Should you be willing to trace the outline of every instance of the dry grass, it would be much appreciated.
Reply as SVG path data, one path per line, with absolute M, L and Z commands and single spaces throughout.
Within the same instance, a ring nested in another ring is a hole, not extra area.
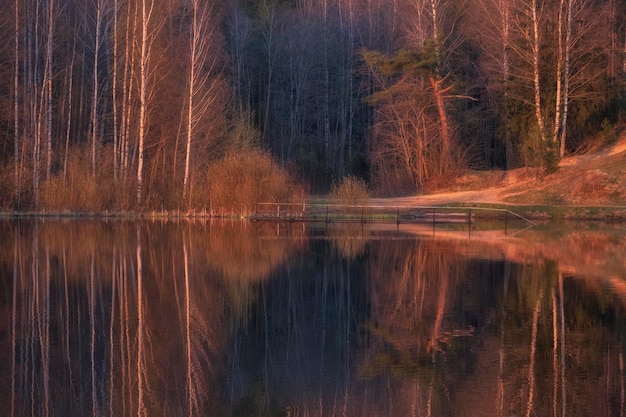
M 369 191 L 366 182 L 362 179 L 352 176 L 347 176 L 339 183 L 333 184 L 330 194 L 330 198 L 334 201 L 344 204 L 357 205 L 362 205 L 366 204 L 369 197 Z

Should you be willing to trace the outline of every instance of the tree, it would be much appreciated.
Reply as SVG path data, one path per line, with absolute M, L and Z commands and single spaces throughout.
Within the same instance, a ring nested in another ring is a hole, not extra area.
M 451 152 L 452 147 L 445 107 L 447 101 L 454 96 L 448 95 L 453 86 L 441 87 L 445 79 L 437 79 L 436 72 L 437 62 L 435 42 L 430 42 L 420 50 L 402 50 L 393 56 L 388 58 L 378 52 L 366 51 L 363 56 L 366 64 L 374 74 L 375 78 L 379 80 L 380 90 L 367 98 L 370 103 L 378 106 L 379 119 L 377 133 L 381 141 L 383 161 L 386 154 L 400 159 L 414 186 L 420 189 L 428 179 L 448 175 L 453 164 Z
M 139 113 L 138 147 L 137 156 L 138 160 L 137 167 L 137 179 L 136 194 L 137 205 L 141 205 L 143 194 L 143 176 L 144 154 L 144 148 L 148 126 L 147 123 L 149 78 L 151 61 L 150 46 L 151 48 L 153 34 L 150 30 L 150 23 L 154 9 L 154 0 L 141 0 L 141 34 L 140 39 L 139 74 Z
M 186 137 L 185 166 L 183 185 L 183 197 L 189 195 L 190 164 L 192 152 L 192 142 L 196 133 L 196 128 L 198 124 L 207 114 L 212 105 L 219 99 L 222 82 L 221 68 L 218 63 L 219 56 L 216 50 L 218 33 L 212 18 L 213 10 L 215 6 L 213 2 L 206 3 L 199 0 L 191 0 L 192 20 L 189 38 L 189 58 L 187 102 Z
M 491 94 L 497 107 L 494 111 L 498 114 L 503 126 L 500 130 L 505 149 L 505 162 L 508 169 L 516 168 L 517 164 L 517 154 L 513 136 L 511 130 L 512 111 L 511 106 L 511 38 L 512 0 L 482 0 L 476 3 L 476 7 L 469 8 L 470 17 L 466 23 L 466 33 L 477 38 L 476 42 L 482 54 L 480 65 L 483 71 L 487 89 Z
M 99 98 L 100 80 L 99 70 L 101 35 L 105 11 L 104 8 L 104 0 L 96 0 L 95 35 L 92 82 L 93 84 L 92 88 L 91 129 L 91 159 L 92 175 L 95 179 L 96 173 L 96 153 L 99 133 L 98 128 L 99 126 L 98 113 L 100 97 Z

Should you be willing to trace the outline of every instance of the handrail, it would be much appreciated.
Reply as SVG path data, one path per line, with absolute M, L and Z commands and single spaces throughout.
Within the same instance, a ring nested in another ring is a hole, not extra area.
M 398 223 L 400 222 L 401 210 L 433 210 L 432 216 L 434 222 L 436 217 L 435 213 L 439 210 L 440 215 L 446 216 L 442 211 L 451 214 L 450 212 L 467 212 L 468 218 L 474 215 L 471 211 L 488 211 L 505 213 L 505 216 L 509 214 L 534 226 L 536 223 L 525 217 L 508 209 L 492 208 L 475 206 L 469 207 L 429 206 L 397 205 L 392 206 L 388 205 L 361 205 L 310 203 L 256 203 L 253 220 L 277 220 L 286 219 L 292 221 L 306 221 L 306 217 L 307 209 L 318 208 L 315 213 L 324 217 L 324 221 L 330 222 L 330 215 L 343 215 L 347 217 L 345 212 L 340 214 L 340 211 L 351 211 L 352 217 L 359 217 L 361 222 L 370 221 L 377 221 L 370 218 L 366 219 L 365 214 L 371 215 L 378 210 L 380 215 L 385 213 L 391 216 L 395 215 Z M 266 206 L 272 208 L 266 212 L 264 216 L 259 215 L 260 209 Z M 287 209 L 288 217 L 281 217 L 281 207 Z

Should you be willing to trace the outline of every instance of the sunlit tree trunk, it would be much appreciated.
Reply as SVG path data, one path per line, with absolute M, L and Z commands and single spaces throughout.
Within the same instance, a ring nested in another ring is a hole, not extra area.
M 187 125 L 186 140 L 185 167 L 183 185 L 183 199 L 187 195 L 188 191 L 189 176 L 191 152 L 191 144 L 193 135 L 194 109 L 194 97 L 196 93 L 196 71 L 198 70 L 199 48 L 201 40 L 201 32 L 200 28 L 202 24 L 199 14 L 199 4 L 198 0 L 191 0 L 192 14 L 192 25 L 190 37 L 190 54 L 187 103 Z
M 211 56 L 212 42 L 215 42 L 216 33 L 211 21 L 214 3 L 207 4 L 197 0 L 191 0 L 192 11 L 193 15 L 190 37 L 190 55 L 188 81 L 187 102 L 186 137 L 185 168 L 183 186 L 183 197 L 190 196 L 190 170 L 193 140 L 196 133 L 196 125 L 206 114 L 209 107 L 216 99 L 217 90 L 221 75 L 216 69 L 217 57 L 215 53 Z
M 559 156 L 562 158 L 565 154 L 567 131 L 567 122 L 569 106 L 570 86 L 570 73 L 572 38 L 572 5 L 575 0 L 567 0 L 566 34 L 564 44 L 564 52 L 563 83 L 562 92 L 563 96 L 562 103 L 563 108 L 559 119 L 556 139 L 559 144 Z
M 505 145 L 506 165 L 508 169 L 513 168 L 515 159 L 513 145 L 510 130 L 511 115 L 510 112 L 509 96 L 510 58 L 509 44 L 510 40 L 510 11 L 509 0 L 499 0 L 498 3 L 500 15 L 500 23 L 502 39 L 501 49 L 500 47 L 501 54 L 502 70 L 501 79 L 503 84 L 504 94 L 504 120 L 505 126 L 504 139 Z
M 113 26 L 112 33 L 113 41 L 112 64 L 112 78 L 111 82 L 113 129 L 113 176 L 116 181 L 119 178 L 120 152 L 119 117 L 119 109 L 117 89 L 118 89 L 118 59 L 119 61 L 118 50 L 119 47 L 118 42 L 118 0 L 113 0 Z
M 139 2 L 133 4 L 129 1 L 127 5 L 124 60 L 124 67 L 122 79 L 122 107 L 121 116 L 122 118 L 120 132 L 121 141 L 120 148 L 120 168 L 122 178 L 126 178 L 129 171 L 130 159 L 130 141 L 131 129 L 132 106 L 134 98 L 133 93 L 135 87 L 134 80 L 134 71 L 136 51 L 136 38 L 139 10 L 138 12 Z
M 532 17 L 531 23 L 532 27 L 531 40 L 532 63 L 534 94 L 534 102 L 535 116 L 541 143 L 546 140 L 546 131 L 542 113 L 541 93 L 540 74 L 540 43 L 539 20 L 540 17 L 538 9 L 537 0 L 532 0 L 530 13 Z
M 24 15 L 28 16 L 30 11 L 34 15 L 34 19 L 26 19 L 26 23 L 27 27 L 25 33 L 27 48 L 27 86 L 25 94 L 28 94 L 28 120 L 32 154 L 31 155 L 33 190 L 33 203 L 36 208 L 39 204 L 40 178 L 41 122 L 41 105 L 43 100 L 40 83 L 39 53 L 40 19 L 39 15 L 41 3 L 38 1 L 28 9 Z
M 147 4 L 150 0 L 141 0 L 141 28 L 139 69 L 140 73 L 139 80 L 139 112 L 138 150 L 137 156 L 138 160 L 137 167 L 137 178 L 136 193 L 138 206 L 142 205 L 143 189 L 143 175 L 144 153 L 144 147 L 147 128 L 146 120 L 147 116 L 148 86 L 147 87 L 150 58 L 148 32 L 148 28 L 154 5 L 153 3 Z
M 99 61 L 102 23 L 103 17 L 103 0 L 96 0 L 95 33 L 94 56 L 92 75 L 93 88 L 92 92 L 91 123 L 91 136 L 90 140 L 91 146 L 91 163 L 92 175 L 95 179 L 96 173 L 96 158 L 98 138 L 98 114 L 99 92 Z
M 555 76 L 556 80 L 555 105 L 555 117 L 553 125 L 553 136 L 555 140 L 558 140 L 560 136 L 560 129 L 562 105 L 561 105 L 563 96 L 562 92 L 563 82 L 563 65 L 565 57 L 565 44 L 563 36 L 564 5 L 566 0 L 560 0 L 558 9 L 557 30 L 557 41 L 558 47 L 557 52 Z
M 441 140 L 442 145 L 441 148 L 441 153 L 440 174 L 444 174 L 447 168 L 450 155 L 451 145 L 450 132 L 445 104 L 445 94 L 451 89 L 451 85 L 442 89 L 443 79 L 431 75 L 429 78 L 435 99 L 439 116 Z
M 329 169 L 332 165 L 332 158 L 330 116 L 330 83 L 329 60 L 329 52 L 328 54 L 329 41 L 328 0 L 322 0 L 321 10 L 322 8 L 322 36 L 323 46 L 322 69 L 323 73 L 322 92 L 322 132 L 325 160 L 326 158 L 326 164 Z
M 18 208 L 20 207 L 21 195 L 21 173 L 19 160 L 20 154 L 20 116 L 19 111 L 20 105 L 19 82 L 20 46 L 19 38 L 20 36 L 20 0 L 15 0 L 14 7 L 15 18 L 14 23 L 15 36 L 14 43 L 14 73 L 13 77 L 14 87 L 14 101 L 13 105 L 14 117 L 14 166 L 15 196 Z
M 52 157 L 52 114 L 53 108 L 52 85 L 52 81 L 53 77 L 52 72 L 52 67 L 54 28 L 55 21 L 54 16 L 55 4 L 53 0 L 49 0 L 48 7 L 48 30 L 46 50 L 46 68 L 45 73 L 46 95 L 46 176 L 46 180 L 49 180 L 51 175 Z

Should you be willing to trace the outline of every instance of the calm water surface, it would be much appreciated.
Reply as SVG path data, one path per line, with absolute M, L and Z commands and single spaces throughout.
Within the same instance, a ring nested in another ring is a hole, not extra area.
M 623 226 L 573 225 L 565 227 L 537 227 L 517 233 L 442 229 L 406 225 L 388 228 L 332 226 L 319 228 L 242 223 L 144 222 L 91 220 L 0 220 L 0 416 L 625 416 L 626 411 L 624 359 L 626 340 L 626 233 Z

